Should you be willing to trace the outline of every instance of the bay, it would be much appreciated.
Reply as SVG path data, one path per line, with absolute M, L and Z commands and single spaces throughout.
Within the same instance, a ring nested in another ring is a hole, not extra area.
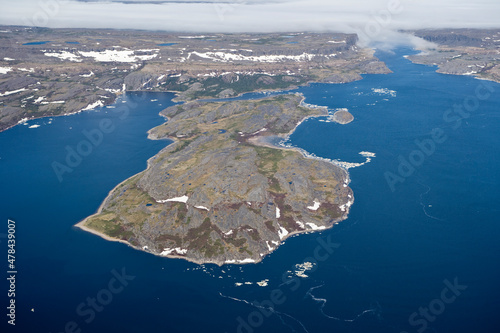
M 338 108 L 347 108 L 356 119 L 346 126 L 324 121 L 326 117 L 310 119 L 299 126 L 287 143 L 321 157 L 353 163 L 366 162 L 360 152 L 375 153 L 368 164 L 349 170 L 355 201 L 348 219 L 330 230 L 291 238 L 260 264 L 240 266 L 195 265 L 184 261 L 156 257 L 119 243 L 109 242 L 73 227 L 78 221 L 95 212 L 109 191 L 120 182 L 146 168 L 146 161 L 170 142 L 147 140 L 147 130 L 164 122 L 157 112 L 173 103 L 171 93 L 128 93 L 118 99 L 114 106 L 70 116 L 38 119 L 0 133 L 0 218 L 3 236 L 7 233 L 7 218 L 16 221 L 16 332 L 64 332 L 68 327 L 89 332 L 417 332 L 424 327 L 433 332 L 493 332 L 500 328 L 495 314 L 499 309 L 500 253 L 498 207 L 500 200 L 500 85 L 470 77 L 439 74 L 431 67 L 413 64 L 402 56 L 415 52 L 402 48 L 390 53 L 376 53 L 394 73 L 386 75 L 364 75 L 363 80 L 344 84 L 315 84 L 295 90 L 305 95 L 307 103 L 326 106 L 333 112 Z M 73 161 L 72 172 L 54 172 L 54 162 L 66 165 L 67 152 L 73 150 L 89 154 Z M 463 286 L 458 292 L 449 304 L 442 300 L 443 291 L 451 284 Z M 314 266 L 301 277 L 296 273 L 306 261 Z M 410 163 L 413 157 L 413 167 L 403 173 L 399 170 L 402 159 Z M 453 116 L 454 105 L 462 105 L 462 120 Z M 0 248 L 7 253 L 6 238 L 0 235 Z M 249 94 L 238 99 L 258 98 L 264 94 Z M 386 181 L 389 173 L 399 178 L 397 182 Z M 116 275 L 129 276 L 121 284 Z M 427 318 L 419 312 L 430 307 Z M 5 279 L 0 286 L 6 291 L 8 287 Z

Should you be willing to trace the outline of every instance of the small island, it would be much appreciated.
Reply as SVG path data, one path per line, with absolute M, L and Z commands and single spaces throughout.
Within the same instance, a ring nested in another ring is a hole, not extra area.
M 170 107 L 160 113 L 169 121 L 149 131 L 150 139 L 170 139 L 175 141 L 149 160 L 147 169 L 123 182 L 110 192 L 97 212 L 76 226 L 111 240 L 124 242 L 136 248 L 160 256 L 185 259 L 196 263 L 233 264 L 257 263 L 292 235 L 324 230 L 345 219 L 354 200 L 352 190 L 348 187 L 349 177 L 345 170 L 325 160 L 305 157 L 299 149 L 272 146 L 268 142 L 270 137 L 287 137 L 305 118 L 328 115 L 326 108 L 314 108 L 304 105 L 302 95 L 290 94 L 256 100 L 220 102 L 206 102 L 196 101 Z
M 332 117 L 331 115 L 331 120 L 338 123 L 343 125 L 351 122 L 354 120 L 354 116 L 349 112 L 348 113 L 347 109 L 343 109 L 334 113 Z

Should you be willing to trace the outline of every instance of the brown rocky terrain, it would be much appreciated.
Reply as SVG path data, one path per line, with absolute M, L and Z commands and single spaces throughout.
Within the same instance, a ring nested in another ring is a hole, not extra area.
M 437 49 L 427 50 L 418 55 L 413 55 L 408 58 L 415 63 L 438 66 L 437 72 L 446 74 L 465 75 L 472 75 L 479 78 L 500 82 L 500 29 L 441 29 L 439 30 L 421 30 L 414 32 L 415 35 L 438 45 Z
M 357 37 L 351 34 L 329 33 L 257 34 L 217 34 L 206 36 L 145 31 L 90 29 L 57 29 L 2 26 L 0 33 L 0 131 L 15 125 L 24 119 L 69 114 L 85 109 L 113 103 L 117 95 L 127 91 L 177 91 L 179 102 L 206 98 L 229 97 L 252 91 L 289 89 L 312 82 L 347 82 L 360 79 L 362 73 L 389 73 L 388 67 L 373 56 L 373 50 L 357 48 Z
M 193 102 L 168 108 L 161 113 L 170 121 L 150 131 L 150 137 L 156 139 L 172 138 L 176 141 L 148 161 L 148 169 L 117 186 L 108 196 L 97 213 L 79 224 L 85 229 L 113 239 L 123 241 L 139 249 L 163 256 L 183 258 L 200 263 L 256 263 L 275 249 L 288 237 L 294 234 L 327 229 L 345 218 L 354 200 L 346 171 L 324 160 L 307 158 L 295 150 L 256 145 L 260 137 L 272 135 L 287 135 L 306 117 L 328 115 L 325 109 L 303 107 L 301 103 L 303 97 L 299 95 L 284 95 L 276 97 L 249 101 L 215 102 Z

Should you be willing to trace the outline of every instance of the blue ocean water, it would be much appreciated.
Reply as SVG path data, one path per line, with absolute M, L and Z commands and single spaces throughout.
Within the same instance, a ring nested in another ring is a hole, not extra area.
M 5 315 L 1 326 L 19 332 L 219 332 L 496 332 L 500 327 L 496 316 L 500 306 L 500 253 L 498 209 L 500 200 L 500 85 L 467 77 L 437 74 L 434 68 L 413 64 L 404 58 L 411 50 L 399 49 L 392 53 L 376 53 L 395 72 L 387 75 L 365 75 L 363 80 L 341 85 L 315 84 L 297 90 L 305 95 L 307 103 L 327 106 L 332 110 L 346 107 L 356 119 L 347 125 L 325 122 L 326 117 L 306 120 L 291 137 L 289 143 L 322 157 L 354 163 L 367 161 L 359 152 L 375 153 L 370 163 L 350 170 L 355 200 L 348 219 L 330 230 L 291 238 L 260 264 L 241 266 L 195 265 L 184 261 L 161 258 L 134 250 L 123 244 L 110 242 L 77 229 L 72 225 L 94 212 L 113 187 L 146 167 L 146 160 L 170 142 L 146 140 L 146 131 L 164 121 L 157 113 L 172 103 L 169 93 L 128 93 L 117 101 L 116 106 L 70 116 L 35 120 L 0 133 L 0 165 L 1 211 L 0 248 L 6 253 L 7 218 L 16 221 L 16 327 L 7 326 Z M 70 160 L 72 172 L 54 173 L 53 162 L 66 163 L 68 151 L 80 152 L 81 159 Z M 312 269 L 297 275 L 298 264 L 312 262 Z M 264 94 L 250 94 L 240 98 L 256 98 Z M 4 279 L 0 286 L 4 292 L 9 288 Z M 7 309 L 7 299 L 2 297 L 2 308 Z

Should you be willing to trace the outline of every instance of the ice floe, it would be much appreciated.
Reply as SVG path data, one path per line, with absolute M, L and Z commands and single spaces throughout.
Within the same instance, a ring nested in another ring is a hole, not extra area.
M 388 89 L 389 88 L 372 88 L 372 92 L 375 93 L 382 95 L 388 95 L 392 97 L 396 97 L 396 91 Z
M 29 126 L 29 128 L 37 128 L 41 126 L 42 125 L 36 124 Z
M 176 202 L 187 203 L 188 199 L 189 199 L 188 196 L 184 195 L 184 196 L 173 198 L 165 200 L 157 200 L 157 203 Z
M 371 152 L 363 151 L 359 153 L 361 155 L 365 157 L 372 157 L 372 158 L 376 157 L 376 154 Z
M 369 153 L 367 152 L 361 152 L 360 154 L 364 156 L 366 158 L 365 162 L 360 163 L 356 163 L 341 161 L 337 159 L 334 160 L 326 158 L 316 156 L 314 153 L 310 153 L 301 148 L 297 147 L 292 147 L 301 153 L 304 157 L 314 159 L 325 161 L 331 163 L 340 167 L 346 170 L 353 168 L 362 166 L 370 162 L 372 157 L 368 157 L 363 154 Z M 282 141 L 279 145 L 286 148 L 291 148 L 292 146 L 288 144 L 284 144 Z M 345 184 L 344 187 L 347 187 L 347 184 Z
M 295 275 L 299 277 L 306 278 L 309 276 L 304 273 L 311 270 L 312 270 L 314 266 L 314 264 L 310 262 L 303 262 L 305 263 L 295 265 L 295 272 L 294 270 Z
M 262 287 L 268 286 L 269 280 L 270 279 L 266 279 L 258 282 L 255 283 L 259 286 Z

